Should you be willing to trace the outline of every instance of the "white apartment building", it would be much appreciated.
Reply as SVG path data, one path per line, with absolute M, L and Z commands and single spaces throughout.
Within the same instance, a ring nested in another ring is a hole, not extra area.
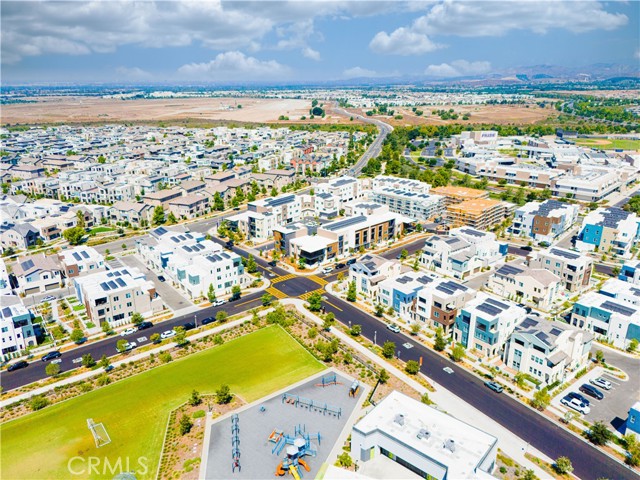
M 350 266 L 349 271 L 349 282 L 355 282 L 357 293 L 367 298 L 374 299 L 378 298 L 379 284 L 388 278 L 394 278 L 400 275 L 402 268 L 402 264 L 395 260 L 389 260 L 381 256 L 374 254 L 365 254 L 355 263 Z
M 410 271 L 402 274 L 398 277 L 391 277 L 380 282 L 378 290 L 378 302 L 386 307 L 392 307 L 395 312 L 404 320 L 411 324 L 413 320 L 413 313 L 418 292 L 425 287 L 439 279 L 434 274 L 430 273 L 416 272 Z
M 428 284 L 418 291 L 414 308 L 413 313 L 415 321 L 422 322 L 433 329 L 441 327 L 445 335 L 450 335 L 456 318 L 460 309 L 469 301 L 476 296 L 476 290 L 456 282 L 448 279 L 439 278 Z
M 526 373 L 539 380 L 543 387 L 558 381 L 564 382 L 568 374 L 583 367 L 587 364 L 593 338 L 592 334 L 561 322 L 553 322 L 537 316 L 528 316 L 521 324 L 517 326 L 506 344 L 503 359 L 506 366 L 519 372 Z
M 320 183 L 315 186 L 315 193 L 328 193 L 338 198 L 342 203 L 352 201 L 364 197 L 365 191 L 357 178 L 345 176 L 337 179 L 332 179 L 327 182 Z
M 27 257 L 19 261 L 13 268 L 13 274 L 17 281 L 18 285 L 16 289 L 16 293 L 27 295 L 44 292 L 60 288 L 64 282 L 60 263 L 56 256 L 46 256 L 42 254 Z
M 417 180 L 383 175 L 374 176 L 372 183 L 372 190 L 378 190 L 385 189 L 398 190 L 407 192 L 428 194 L 430 189 L 430 184 Z
M 239 230 L 249 239 L 260 241 L 269 239 L 273 234 L 273 228 L 277 226 L 284 225 L 298 221 L 302 219 L 302 198 L 294 194 L 284 194 L 276 197 L 258 200 L 247 204 L 247 210 L 239 214 L 226 218 L 232 228 Z
M 576 292 L 589 287 L 593 265 L 593 260 L 589 257 L 570 250 L 557 247 L 553 247 L 545 250 L 537 251 L 532 252 L 527 258 L 528 265 L 532 268 L 543 268 L 558 276 L 562 279 L 564 289 L 569 292 Z
M 93 248 L 81 245 L 66 250 L 62 250 L 58 255 L 62 267 L 63 273 L 66 278 L 72 278 L 77 276 L 102 270 L 106 268 L 104 257 Z
M 95 324 L 109 323 L 113 327 L 130 324 L 130 317 L 137 312 L 146 317 L 163 310 L 163 304 L 155 289 L 155 285 L 137 268 L 126 267 L 117 269 L 95 273 L 74 278 L 74 286 L 77 298 L 84 304 L 89 318 Z
M 551 189 L 554 196 L 563 198 L 568 196 L 577 200 L 587 202 L 597 202 L 602 200 L 607 196 L 615 191 L 619 190 L 622 184 L 620 172 L 614 169 L 609 168 L 603 169 L 586 169 L 582 172 L 575 175 L 568 175 L 555 179 L 551 184 Z
M 543 311 L 549 311 L 555 302 L 561 299 L 563 290 L 561 278 L 547 270 L 530 268 L 519 264 L 505 264 L 496 270 L 488 279 L 487 288 L 494 293 L 505 298 L 521 303 L 525 303 Z
M 638 237 L 640 218 L 634 213 L 615 207 L 604 208 L 600 207 L 585 216 L 575 246 L 580 252 L 598 250 L 604 253 L 610 253 L 625 258 L 631 258 L 631 250 Z
M 530 238 L 538 242 L 545 242 L 550 245 L 562 234 L 568 230 L 577 220 L 579 209 L 578 205 L 552 200 L 547 200 L 543 202 L 530 202 L 516 209 L 514 218 L 509 230 L 514 235 L 521 237 Z
M 0 360 L 6 361 L 18 355 L 28 347 L 33 347 L 37 346 L 37 341 L 33 325 L 31 321 L 33 316 L 31 312 L 21 303 L 19 297 L 11 295 L 4 295 L 0 297 L 2 301 L 0 308 L 0 335 L 1 341 Z
M 506 342 L 513 331 L 526 317 L 526 311 L 512 302 L 479 292 L 474 299 L 461 308 L 455 322 L 454 335 L 454 340 L 469 349 L 475 349 L 482 357 L 491 358 L 500 354 Z
M 393 212 L 402 214 L 410 218 L 417 220 L 431 220 L 440 219 L 444 214 L 446 210 L 445 201 L 445 197 L 438 195 L 430 195 L 426 193 L 421 193 L 389 187 L 380 187 L 371 191 L 369 195 L 371 200 L 377 203 L 388 206 L 389 210 Z

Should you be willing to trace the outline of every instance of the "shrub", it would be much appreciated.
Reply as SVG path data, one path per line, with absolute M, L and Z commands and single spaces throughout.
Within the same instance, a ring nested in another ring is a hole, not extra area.
M 591 428 L 587 433 L 587 437 L 590 441 L 596 445 L 602 446 L 606 444 L 613 439 L 613 434 L 602 421 L 596 421 Z
M 380 383 L 383 384 L 387 383 L 390 378 L 390 376 L 388 372 L 384 368 L 379 371 L 377 378 Z
M 195 419 L 200 418 L 202 418 L 206 416 L 206 412 L 203 410 L 197 410 L 197 411 L 193 413 L 192 417 Z
M 171 360 L 172 362 L 172 357 L 170 353 L 168 352 L 163 352 L 159 354 L 158 357 L 163 363 L 169 363 Z
M 214 338 L 214 343 L 217 345 L 221 345 L 225 342 L 224 341 L 223 337 L 219 334 L 217 334 Z
M 31 397 L 29 404 L 30 407 L 32 411 L 36 411 L 44 408 L 49 405 L 49 401 L 47 399 L 40 395 L 36 395 L 36 396 Z
M 556 472 L 562 475 L 570 473 L 574 470 L 571 462 L 569 458 L 565 456 L 560 456 L 562 457 L 557 458 L 555 462 L 554 468 Z
M 227 404 L 231 402 L 233 398 L 233 394 L 231 394 L 229 385 L 223 384 L 216 391 L 216 402 L 219 404 Z
M 338 456 L 338 464 L 343 467 L 347 468 L 351 466 L 353 462 L 348 452 L 343 452 L 342 454 Z
M 108 385 L 111 381 L 110 377 L 105 373 L 103 373 L 103 374 L 99 376 L 97 380 L 97 384 L 100 386 L 104 386 Z
M 193 424 L 191 420 L 185 415 L 183 415 L 180 420 L 179 423 L 179 431 L 181 435 L 185 435 L 190 432 L 193 426 Z
M 82 355 L 82 365 L 85 367 L 90 368 L 96 365 L 95 361 L 90 353 L 86 353 L 88 354 Z
M 189 405 L 194 406 L 200 405 L 202 402 L 199 392 L 194 389 L 192 392 L 190 397 L 188 401 Z
M 457 344 L 452 350 L 451 357 L 452 358 L 454 362 L 458 362 L 465 358 L 465 349 L 461 344 Z
M 547 408 L 551 401 L 551 397 L 549 393 L 547 388 L 542 388 L 544 389 L 538 391 L 534 393 L 533 397 L 530 401 L 530 405 L 534 408 L 541 411 Z
M 352 326 L 350 330 L 350 334 L 355 337 L 360 335 L 362 331 L 362 329 L 361 325 L 356 324 Z
M 46 374 L 53 377 L 57 376 L 60 373 L 61 369 L 59 364 L 58 364 L 51 363 L 46 366 L 45 371 Z
M 382 354 L 385 358 L 390 359 L 394 357 L 396 347 L 395 343 L 391 341 L 386 341 L 383 345 L 382 350 Z
M 318 332 L 316 328 L 314 327 L 313 327 L 309 329 L 308 334 L 308 338 L 313 339 L 318 335 Z
M 578 379 L 585 375 L 587 373 L 587 369 L 586 367 L 580 370 L 576 373 L 575 378 Z
M 420 370 L 420 366 L 418 362 L 414 360 L 410 360 L 406 363 L 405 367 L 405 371 L 410 374 L 413 375 L 417 374 Z

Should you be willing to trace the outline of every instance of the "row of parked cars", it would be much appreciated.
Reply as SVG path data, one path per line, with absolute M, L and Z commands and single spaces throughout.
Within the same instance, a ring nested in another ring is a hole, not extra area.
M 590 380 L 590 384 L 585 383 L 579 387 L 579 391 L 596 399 L 601 400 L 604 398 L 604 394 L 598 387 L 609 391 L 612 387 L 612 383 L 602 377 L 599 377 L 594 379 Z M 575 392 L 570 392 L 561 399 L 560 403 L 585 415 L 590 414 L 590 401 L 585 396 Z

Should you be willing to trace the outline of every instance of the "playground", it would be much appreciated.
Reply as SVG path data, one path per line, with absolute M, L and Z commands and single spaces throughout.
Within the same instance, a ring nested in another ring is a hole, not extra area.
M 332 371 L 326 371 L 303 382 L 258 401 L 231 415 L 214 422 L 211 426 L 208 448 L 208 455 L 203 472 L 207 479 L 254 479 L 281 478 L 285 480 L 313 479 L 317 477 L 321 467 L 328 459 L 329 455 L 349 421 L 350 416 L 362 402 L 365 389 L 359 384 L 355 386 L 354 381 Z

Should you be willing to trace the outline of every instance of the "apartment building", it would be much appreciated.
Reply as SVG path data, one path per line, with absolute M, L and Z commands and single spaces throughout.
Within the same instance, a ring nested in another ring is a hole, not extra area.
M 424 478 L 436 480 L 459 479 L 477 480 L 494 478 L 492 474 L 495 468 L 498 445 L 497 438 L 432 407 L 422 403 L 394 390 L 353 426 L 351 434 L 351 456 L 361 463 L 363 471 L 369 462 L 375 463 L 379 457 L 385 457 L 385 461 L 392 461 L 398 464 L 393 469 L 395 478 Z M 384 465 L 384 469 L 388 471 L 392 467 Z M 406 470 L 401 473 L 398 469 Z M 376 466 L 376 470 L 383 468 Z
M 308 236 L 310 233 L 310 227 L 298 222 L 280 226 L 274 226 L 273 229 L 274 249 L 278 250 L 283 256 L 287 257 L 291 255 L 291 248 L 290 241 L 296 238 Z
M 445 207 L 451 205 L 470 200 L 487 199 L 489 198 L 489 192 L 484 190 L 474 189 L 465 187 L 449 186 L 443 186 L 430 189 L 432 194 L 443 196 L 445 199 Z
M 495 294 L 519 303 L 524 303 L 544 311 L 549 311 L 555 302 L 560 300 L 563 291 L 561 278 L 547 270 L 543 269 L 530 268 L 519 264 L 505 264 L 496 270 L 488 279 L 487 288 Z
M 512 234 L 521 237 L 530 238 L 537 242 L 545 242 L 550 245 L 562 234 L 571 228 L 577 219 L 579 211 L 578 205 L 552 200 L 547 200 L 543 202 L 530 202 L 516 209 L 512 225 L 509 230 Z
M 407 178 L 379 175 L 373 178 L 371 188 L 373 190 L 389 189 L 421 194 L 428 194 L 430 190 L 430 184 L 417 180 Z
M 483 230 L 487 230 L 491 227 L 500 223 L 512 213 L 515 208 L 515 205 L 505 202 L 498 201 L 490 199 L 480 198 L 482 199 L 469 200 L 447 206 L 447 218 L 449 223 L 454 227 L 463 226 L 469 226 L 476 229 Z
M 77 246 L 70 249 L 62 250 L 58 255 L 64 276 L 69 279 L 78 276 L 103 270 L 106 268 L 104 257 L 93 248 L 85 246 Z
M 167 203 L 168 210 L 174 214 L 178 219 L 193 219 L 202 215 L 206 212 L 209 206 L 209 198 L 203 195 L 197 194 L 187 194 L 183 196 L 172 200 Z
M 328 193 L 338 198 L 342 202 L 349 202 L 363 197 L 365 193 L 360 182 L 356 178 L 347 176 L 335 179 L 332 179 L 327 182 L 320 183 L 316 185 L 315 190 L 316 193 Z
M 146 316 L 162 311 L 163 304 L 155 289 L 153 282 L 149 281 L 139 269 L 131 267 L 127 267 L 106 271 L 93 273 L 88 275 L 74 278 L 74 286 L 77 298 L 84 304 L 89 318 L 93 323 L 98 324 L 108 323 L 112 327 L 117 327 L 130 323 L 130 317 L 136 312 Z
M 375 254 L 366 254 L 359 258 L 357 262 L 351 265 L 349 269 L 349 282 L 355 282 L 357 294 L 374 300 L 378 298 L 379 288 L 380 283 L 389 278 L 394 278 L 400 275 L 402 268 L 402 264 L 395 260 L 390 260 Z
M 445 212 L 445 201 L 444 197 L 437 195 L 433 195 L 388 187 L 382 187 L 373 189 L 369 196 L 371 200 L 379 204 L 387 206 L 391 212 L 399 213 L 416 220 L 425 221 L 440 220 L 443 216 Z
M 555 322 L 544 319 L 539 316 L 528 316 L 521 324 L 517 326 L 507 341 L 503 355 L 503 360 L 506 366 L 519 372 L 526 373 L 539 380 L 542 387 L 558 382 L 564 382 L 568 374 L 587 365 L 593 338 L 592 334 L 561 322 Z
M 37 346 L 37 340 L 34 327 L 32 323 L 33 314 L 21 303 L 19 297 L 11 295 L 3 295 L 0 310 L 0 336 L 1 340 L 0 351 L 0 360 L 7 361 L 25 351 L 27 347 L 33 347 Z
M 142 198 L 143 203 L 145 203 L 154 207 L 159 206 L 167 207 L 169 202 L 182 196 L 183 192 L 178 189 L 167 189 L 154 192 L 146 193 Z
M 631 262 L 628 262 L 623 265 L 619 274 L 617 278 L 621 280 L 632 284 L 640 285 L 640 261 L 635 261 Z
M 616 207 L 600 208 L 589 213 L 584 219 L 575 245 L 579 251 L 591 251 L 598 250 L 604 253 L 609 253 L 624 258 L 631 258 L 631 250 L 638 237 L 638 226 L 640 219 L 636 214 Z
M 537 251 L 532 252 L 527 258 L 528 266 L 532 268 L 541 268 L 547 270 L 561 278 L 565 290 L 569 292 L 577 292 L 589 287 L 593 265 L 593 260 L 589 257 L 570 250 L 557 247 L 553 247 L 545 250 Z
M 447 279 L 438 278 L 433 282 L 429 283 L 417 292 L 417 297 L 413 313 L 415 321 L 422 322 L 432 328 L 441 328 L 446 336 L 451 335 L 456 318 L 460 309 L 468 302 L 476 296 L 477 291 L 457 282 Z
M 511 301 L 499 299 L 493 296 L 479 292 L 474 299 L 461 308 L 455 322 L 453 337 L 455 341 L 470 349 L 475 349 L 482 357 L 491 358 L 501 354 L 504 346 L 516 326 L 522 322 L 526 316 L 526 311 Z
M 412 313 L 415 308 L 415 304 L 418 292 L 427 285 L 434 282 L 438 277 L 431 273 L 415 272 L 412 271 L 404 273 L 397 277 L 391 277 L 386 279 L 379 283 L 378 292 L 378 302 L 386 307 L 391 307 L 401 318 L 409 323 L 413 322 L 413 317 Z
M 43 254 L 37 254 L 20 260 L 13 266 L 13 274 L 17 283 L 16 293 L 27 295 L 41 293 L 59 288 L 63 285 L 62 267 L 57 257 L 53 256 L 46 256 Z

